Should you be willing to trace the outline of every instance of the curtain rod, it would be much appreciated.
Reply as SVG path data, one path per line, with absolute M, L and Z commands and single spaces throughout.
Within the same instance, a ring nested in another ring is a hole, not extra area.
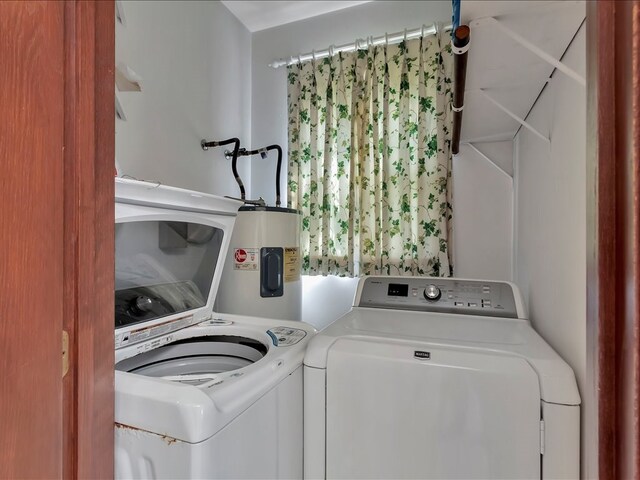
M 452 27 L 451 23 L 440 27 L 436 22 L 432 26 L 428 27 L 424 25 L 420 28 L 411 30 L 407 30 L 374 38 L 369 36 L 367 39 L 359 39 L 354 42 L 348 44 L 337 46 L 332 46 L 327 49 L 316 52 L 312 52 L 296 56 L 292 56 L 289 60 L 283 59 L 276 60 L 269 64 L 269 67 L 276 69 L 281 67 L 316 59 L 328 57 L 340 52 L 350 52 L 360 48 L 367 48 L 371 46 L 386 44 L 394 44 L 406 40 L 417 38 L 428 35 L 435 34 L 439 28 L 443 31 L 450 31 Z

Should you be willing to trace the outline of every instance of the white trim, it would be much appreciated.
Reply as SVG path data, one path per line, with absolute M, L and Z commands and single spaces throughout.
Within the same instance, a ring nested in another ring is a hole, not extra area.
M 523 126 L 529 130 L 537 136 L 546 142 L 550 144 L 550 139 L 546 136 L 541 133 L 530 124 L 520 117 L 496 100 L 485 91 L 485 89 L 478 89 L 477 91 L 488 100 L 512 118 L 517 121 Z
M 462 145 L 468 146 L 474 151 L 482 158 L 489 162 L 490 164 L 504 175 L 509 178 L 509 180 L 513 181 L 513 177 L 493 160 L 477 148 L 476 146 L 469 142 L 461 142 Z
M 545 61 L 564 73 L 584 87 L 586 87 L 586 81 L 584 77 L 549 54 L 538 47 L 534 44 L 503 24 L 503 23 L 494 17 L 484 17 L 473 21 L 472 24 L 475 27 L 480 27 L 484 25 L 490 25 L 498 27 L 502 32 Z
M 491 86 L 492 89 L 509 89 L 529 87 L 536 86 L 534 87 L 543 86 L 551 81 L 553 77 L 548 77 L 544 79 L 528 79 L 523 81 L 498 84 L 493 83 Z M 473 92 L 474 88 L 469 90 L 465 90 L 465 92 L 469 91 Z
M 481 143 L 487 143 L 507 141 L 512 141 L 516 132 L 514 131 L 503 132 L 491 135 L 484 136 L 472 138 L 461 138 L 461 143 L 472 143 L 476 144 Z
M 519 238 L 518 233 L 519 223 L 518 219 L 519 199 L 519 171 L 520 149 L 519 139 L 516 137 L 513 143 L 513 164 L 514 174 L 512 205 L 512 233 L 511 237 L 512 245 L 511 253 L 512 263 L 512 281 L 517 284 L 518 281 L 518 242 Z

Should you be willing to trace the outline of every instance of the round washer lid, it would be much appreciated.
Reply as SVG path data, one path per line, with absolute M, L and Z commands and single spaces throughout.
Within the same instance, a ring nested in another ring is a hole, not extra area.
M 197 385 L 215 379 L 218 374 L 235 370 L 248 366 L 262 359 L 268 350 L 266 345 L 254 339 L 238 336 L 204 336 L 190 338 L 177 341 L 121 361 L 116 364 L 116 370 Z

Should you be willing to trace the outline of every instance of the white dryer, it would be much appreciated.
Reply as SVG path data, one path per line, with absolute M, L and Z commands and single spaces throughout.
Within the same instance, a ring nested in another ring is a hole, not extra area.
M 303 323 L 262 318 L 215 314 L 212 310 L 239 202 L 215 196 L 137 181 L 116 179 L 115 402 L 115 471 L 118 478 L 300 478 L 302 474 L 302 388 L 302 362 L 305 348 L 315 329 Z
M 380 479 L 536 479 L 579 478 L 580 399 L 573 371 L 533 329 L 525 313 L 518 289 L 511 283 L 438 278 L 370 277 L 360 280 L 353 309 L 311 340 L 304 359 L 305 478 Z

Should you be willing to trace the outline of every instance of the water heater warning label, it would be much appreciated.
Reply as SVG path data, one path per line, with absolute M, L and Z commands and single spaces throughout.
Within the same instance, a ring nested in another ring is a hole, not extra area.
M 257 271 L 258 269 L 259 249 L 255 248 L 235 248 L 234 251 L 234 270 Z
M 299 253 L 299 249 L 296 247 L 288 247 L 284 249 L 284 282 L 290 282 L 300 280 L 301 276 L 301 265 Z

